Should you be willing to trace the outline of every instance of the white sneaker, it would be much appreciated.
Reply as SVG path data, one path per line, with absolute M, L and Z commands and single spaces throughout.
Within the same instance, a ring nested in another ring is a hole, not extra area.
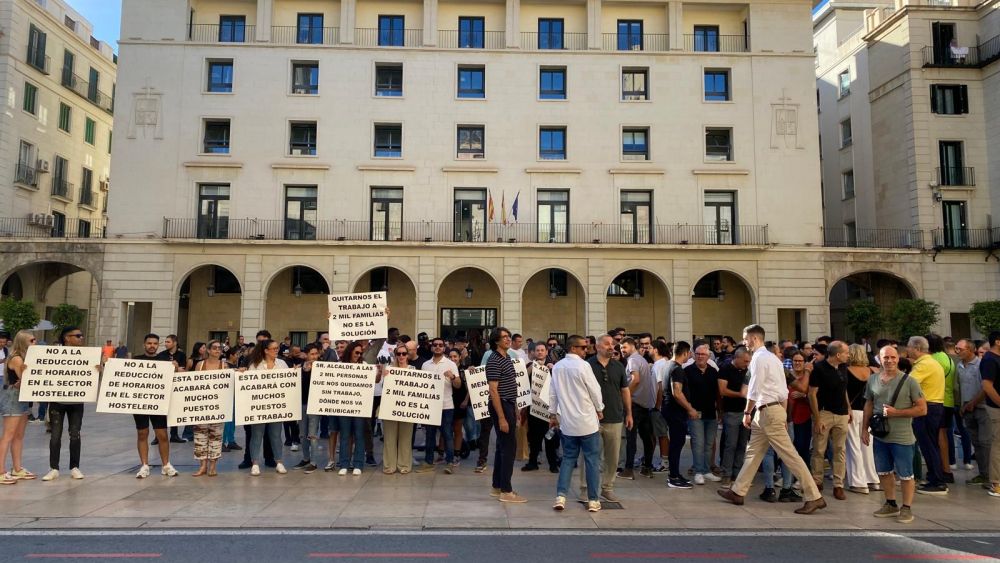
M 709 481 L 716 482 L 721 482 L 722 479 L 714 474 L 710 472 L 709 473 L 703 474 L 704 478 Z
M 259 465 L 257 464 L 253 464 L 251 470 L 250 474 L 253 476 L 258 476 L 261 474 Z
M 588 512 L 597 512 L 601 510 L 602 506 L 600 500 L 596 501 L 588 501 Z
M 46 481 L 46 482 L 54 480 L 59 477 L 59 471 L 55 469 L 51 469 L 43 478 L 42 476 L 42 481 Z
M 355 468 L 352 473 L 354 476 L 358 476 L 362 475 L 362 470 L 359 468 Z
M 298 452 L 300 449 L 300 445 L 298 444 L 292 444 L 290 447 L 290 451 L 294 452 Z
M 79 468 L 72 468 L 71 471 L 71 476 L 72 478 L 77 480 L 81 480 L 85 478 L 84 474 L 81 472 Z
M 951 470 L 955 470 L 957 468 L 956 465 L 957 464 L 950 464 L 949 466 Z
M 344 467 L 346 468 L 342 468 L 338 471 L 338 475 L 342 476 L 346 476 L 348 473 L 348 468 Z
M 694 483 L 697 485 L 704 485 L 705 483 L 705 477 L 704 475 L 699 473 L 694 475 Z
M 165 476 L 172 477 L 179 475 L 177 471 L 169 462 L 163 466 L 161 470 L 161 474 Z
M 142 465 L 136 475 L 136 479 L 142 479 L 147 478 L 150 474 L 150 467 L 147 465 Z
M 973 464 L 971 463 L 968 463 L 964 464 L 964 469 L 968 470 L 972 470 L 973 468 Z
M 279 474 L 286 474 L 287 470 L 283 464 L 284 463 L 277 463 L 276 466 L 276 472 Z

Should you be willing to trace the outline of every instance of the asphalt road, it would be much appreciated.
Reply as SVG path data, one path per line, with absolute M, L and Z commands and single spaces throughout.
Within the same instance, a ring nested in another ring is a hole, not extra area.
M 655 532 L 555 531 L 510 530 L 494 532 L 486 531 L 211 530 L 197 532 L 177 530 L 83 531 L 0 531 L 0 561 L 81 561 L 124 560 L 186 562 L 223 561 L 305 561 L 310 560 L 391 561 L 437 559 L 480 562 L 580 561 L 625 559 L 630 560 L 712 561 L 735 560 L 788 561 L 836 561 L 841 562 L 895 560 L 938 561 L 1000 561 L 1000 533 L 923 533 L 903 534 L 851 532 L 763 531 L 745 533 L 672 531 Z

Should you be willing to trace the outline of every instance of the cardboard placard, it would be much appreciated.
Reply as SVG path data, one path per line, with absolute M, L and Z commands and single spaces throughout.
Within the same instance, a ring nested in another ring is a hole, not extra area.
M 235 371 L 231 369 L 219 370 L 196 371 L 175 373 L 173 383 L 168 418 L 168 426 L 176 426 L 223 423 L 233 420 L 233 411 Z
M 97 401 L 99 386 L 99 371 L 102 353 L 100 347 L 81 347 L 32 345 L 28 348 L 25 360 L 25 368 L 22 374 L 19 396 L 19 402 L 29 402 L 91 403 Z
M 550 370 L 545 366 L 537 363 L 532 366 L 532 384 L 531 405 L 529 411 L 530 415 L 549 422 L 549 412 L 548 405 Z
M 175 370 L 173 362 L 165 361 L 111 358 L 106 361 L 100 387 L 96 410 L 100 413 L 168 415 L 170 396 Z
M 516 375 L 517 390 L 516 409 L 523 409 L 531 405 L 531 388 L 530 379 L 525 365 L 523 361 L 519 359 L 513 359 L 512 361 Z
M 385 371 L 383 392 L 379 415 L 380 419 L 440 426 L 443 406 L 442 391 L 439 375 L 431 372 L 386 366 Z
M 331 341 L 342 340 L 359 340 L 384 338 L 388 337 L 387 303 L 386 292 L 365 293 L 328 295 L 329 323 L 329 333 Z
M 299 368 L 287 368 L 289 369 L 251 370 L 236 373 L 235 406 L 235 421 L 237 425 L 249 425 L 301 420 L 301 373 Z
M 477 366 L 469 369 L 465 373 L 470 402 L 473 409 L 475 419 L 478 420 L 489 418 L 489 403 L 490 399 L 489 386 L 486 377 L 485 366 Z
M 370 417 L 373 408 L 375 384 L 378 366 L 372 364 L 356 363 L 313 362 L 307 408 L 307 414 L 314 415 L 340 416 L 366 418 Z

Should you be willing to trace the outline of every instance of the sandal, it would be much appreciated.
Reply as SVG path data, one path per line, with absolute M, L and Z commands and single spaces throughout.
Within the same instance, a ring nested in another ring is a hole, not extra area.
M 17 480 L 8 472 L 3 474 L 0 478 L 0 484 L 5 485 L 17 485 Z
M 386 475 L 393 475 L 395 472 L 395 470 L 393 469 L 383 469 L 383 473 Z
M 202 468 L 197 471 L 191 474 L 192 477 L 199 477 L 207 474 L 206 469 Z

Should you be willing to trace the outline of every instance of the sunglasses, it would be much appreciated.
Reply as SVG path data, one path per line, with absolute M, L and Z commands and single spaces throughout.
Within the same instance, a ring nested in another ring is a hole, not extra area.
M 432 344 L 432 347 L 442 347 L 446 346 L 442 343 L 436 343 Z
M 408 353 L 406 352 L 396 352 L 395 355 L 400 357 L 407 356 L 408 356 Z

